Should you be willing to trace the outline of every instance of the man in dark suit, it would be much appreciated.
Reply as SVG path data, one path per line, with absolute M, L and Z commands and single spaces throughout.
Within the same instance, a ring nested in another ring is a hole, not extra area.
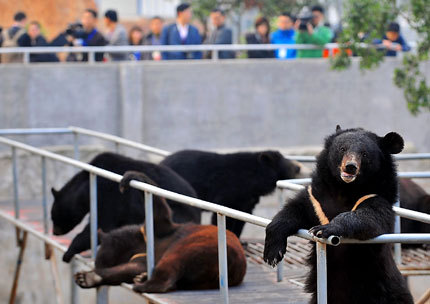
M 202 40 L 200 35 L 196 27 L 189 25 L 192 17 L 192 13 L 190 5 L 186 3 L 182 3 L 177 8 L 177 14 L 176 23 L 171 24 L 164 27 L 161 36 L 161 45 L 192 45 L 201 44 Z M 162 52 L 162 60 L 193 59 L 202 59 L 202 53 L 198 51 L 192 52 Z
M 214 27 L 213 31 L 210 33 L 209 37 L 205 40 L 205 44 L 232 44 L 232 29 L 225 27 L 225 12 L 217 8 L 212 10 L 210 17 L 212 23 Z M 235 51 L 219 51 L 218 56 L 221 59 L 228 59 L 235 58 Z M 211 52 L 208 52 L 205 56 L 205 58 L 211 58 L 212 56 Z

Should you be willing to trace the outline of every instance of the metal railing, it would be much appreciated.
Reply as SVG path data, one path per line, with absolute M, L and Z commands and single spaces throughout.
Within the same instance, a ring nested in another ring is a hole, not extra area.
M 7 54 L 14 53 L 23 54 L 23 63 L 30 63 L 30 54 L 53 53 L 88 53 L 88 62 L 93 63 L 95 62 L 95 53 L 115 53 L 148 52 L 152 52 L 156 51 L 161 52 L 180 52 L 211 51 L 213 55 L 211 60 L 218 60 L 219 56 L 218 55 L 219 51 L 237 51 L 260 50 L 293 49 L 298 50 L 327 49 L 331 50 L 338 47 L 338 44 L 334 43 L 330 43 L 325 45 L 297 44 L 235 44 L 215 45 L 211 44 L 189 45 L 145 45 L 133 46 L 129 45 L 125 46 L 89 46 L 85 47 L 79 46 L 49 47 L 22 47 L 0 48 L 0 54 Z
M 148 219 L 152 218 L 152 195 L 156 195 L 198 208 L 217 213 L 219 260 L 220 282 L 220 291 L 223 304 L 228 302 L 228 285 L 225 228 L 225 216 L 230 217 L 263 227 L 269 224 L 271 220 L 194 198 L 179 194 L 137 181 L 131 181 L 129 186 L 145 192 L 145 206 Z M 29 228 L 19 220 L 19 210 L 17 164 L 16 150 L 20 149 L 42 157 L 42 171 L 46 172 L 44 166 L 46 159 L 56 160 L 86 171 L 90 172 L 90 205 L 92 256 L 95 257 L 97 240 L 97 176 L 103 177 L 116 182 L 121 180 L 122 176 L 79 161 L 9 139 L 0 137 L 0 143 L 10 146 L 12 150 L 12 155 L 14 183 L 14 195 L 15 219 L 0 214 L 4 218 L 16 225 L 35 235 L 46 242 L 54 242 L 47 237 L 47 231 L 43 234 Z M 370 240 L 364 241 L 341 239 L 335 236 L 325 239 L 319 239 L 310 234 L 306 230 L 300 229 L 296 236 L 317 242 L 318 272 L 318 303 L 327 303 L 326 285 L 326 258 L 325 254 L 326 244 L 335 245 L 342 243 L 383 243 L 392 242 L 415 243 L 430 243 L 430 234 L 386 234 Z M 151 220 L 147 220 L 145 224 L 148 235 L 148 257 L 147 261 L 148 273 L 152 271 L 154 264 L 154 251 L 153 236 L 153 224 Z M 401 208 L 394 208 L 396 214 L 413 219 L 430 223 L 430 215 L 416 212 Z M 299 181 L 281 181 L 277 184 L 296 190 L 302 186 L 298 184 L 309 180 L 303 179 Z M 87 130 L 86 135 L 98 135 L 107 140 L 117 140 L 113 142 L 121 143 L 120 138 L 90 132 Z M 104 303 L 107 299 L 106 289 L 98 292 L 98 303 Z M 50 132 L 69 133 L 62 129 L 44 129 L 46 135 Z M 45 210 L 48 206 L 44 202 L 44 227 L 47 227 L 47 218 Z M 20 134 L 37 134 L 34 130 L 26 132 L 22 129 Z M 73 131 L 69 129 L 73 134 L 81 134 L 78 128 Z M 46 191 L 42 190 L 43 196 L 46 203 Z M 2 134 L 12 135 L 10 131 Z M 62 247 L 54 246 L 64 251 Z M 41 174 L 46 178 L 46 173 Z M 407 172 L 405 176 L 411 176 Z M 46 187 L 46 181 L 42 184 Z
M 154 267 L 154 242 L 152 216 L 152 195 L 156 195 L 195 207 L 214 212 L 218 214 L 218 240 L 220 275 L 220 288 L 223 303 L 228 303 L 228 278 L 227 274 L 226 235 L 225 217 L 227 216 L 264 227 L 271 221 L 243 212 L 198 199 L 179 194 L 136 181 L 131 181 L 130 186 L 134 188 L 145 192 L 145 208 L 147 221 L 145 221 L 148 244 L 147 245 L 147 266 L 149 279 Z M 2 137 L 0 137 L 0 143 L 10 146 L 12 150 L 13 173 L 14 179 L 14 198 L 15 220 L 11 223 L 16 224 L 20 217 L 20 212 L 18 191 L 17 160 L 16 149 L 23 150 L 42 157 L 42 164 L 45 164 L 45 159 L 49 159 L 59 161 L 89 172 L 90 176 L 90 212 L 91 256 L 95 258 L 97 251 L 97 178 L 99 176 L 119 183 L 123 176 L 61 155 L 41 149 L 30 146 L 23 143 Z M 46 191 L 42 188 L 43 198 L 43 215 L 44 227 L 48 226 L 46 195 Z M 36 233 L 36 230 L 26 227 L 25 230 L 35 235 L 47 243 L 48 237 L 48 231 L 44 230 L 44 234 Z M 99 289 L 97 293 L 97 303 L 105 303 L 107 297 L 106 293 L 106 289 Z M 303 230 L 298 233 L 298 235 L 309 240 L 315 238 L 307 232 Z M 10 220 L 4 213 L 0 213 L 3 218 Z M 64 247 L 55 246 L 64 252 Z M 46 168 L 42 166 L 42 172 L 46 172 Z M 19 228 L 26 226 L 20 222 Z M 44 181 L 42 185 L 47 185 Z M 50 239 L 49 244 L 53 243 Z
M 238 51 L 261 50 L 275 50 L 279 49 L 290 50 L 310 50 L 327 49 L 331 57 L 333 49 L 339 48 L 339 43 L 328 43 L 324 45 L 304 44 L 222 44 L 224 45 L 216 44 L 184 45 L 136 45 L 114 46 L 65 46 L 59 47 L 55 46 L 37 47 L 20 47 L 0 48 L 0 54 L 23 54 L 23 63 L 30 63 L 30 54 L 59 53 L 88 53 L 88 62 L 94 63 L 96 53 L 118 53 L 149 52 L 194 52 L 198 51 L 205 52 L 212 52 L 212 60 L 218 61 L 220 51 Z M 387 48 L 381 44 L 379 45 L 368 45 L 363 43 L 362 47 Z

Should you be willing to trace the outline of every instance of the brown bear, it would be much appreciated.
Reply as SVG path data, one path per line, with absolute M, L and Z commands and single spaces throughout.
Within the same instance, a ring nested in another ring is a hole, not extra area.
M 219 282 L 217 236 L 217 227 L 212 225 L 199 225 L 191 223 L 179 224 L 173 222 L 171 211 L 164 198 L 154 196 L 154 221 L 155 267 L 151 278 L 147 281 L 146 250 L 146 236 L 144 226 L 135 225 L 122 227 L 107 233 L 99 232 L 101 245 L 98 251 L 95 263 L 95 269 L 87 272 L 80 272 L 75 275 L 75 282 L 83 288 L 91 288 L 103 285 L 116 285 L 135 282 L 134 290 L 138 292 L 158 293 L 178 289 L 217 289 Z M 227 244 L 228 276 L 229 286 L 235 286 L 241 283 L 246 272 L 246 258 L 240 242 L 234 233 L 227 231 Z M 119 185 L 122 192 L 129 191 L 129 182 L 133 179 L 157 186 L 154 182 L 141 172 L 127 171 Z

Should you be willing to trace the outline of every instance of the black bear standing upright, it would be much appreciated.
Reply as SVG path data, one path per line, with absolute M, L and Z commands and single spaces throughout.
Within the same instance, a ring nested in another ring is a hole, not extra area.
M 310 232 L 319 237 L 326 238 L 332 235 L 353 239 L 366 240 L 393 231 L 394 217 L 392 206 L 395 202 L 397 193 L 397 177 L 395 165 L 391 155 L 401 152 L 403 148 L 403 139 L 396 133 L 392 132 L 382 137 L 362 129 L 352 129 L 342 130 L 338 126 L 335 134 L 326 138 L 324 148 L 317 159 L 317 165 L 312 177 L 311 187 L 302 191 L 281 210 L 267 227 L 264 254 L 264 260 L 271 265 L 277 264 L 286 252 L 287 238 L 297 232 L 300 228 L 311 229 Z M 405 281 L 398 270 L 392 256 L 391 244 L 342 244 L 337 247 L 327 246 L 328 303 L 332 304 L 343 303 L 357 304 L 414 303 Z M 311 303 L 317 303 L 316 272 L 316 254 L 314 248 L 308 261 L 311 268 L 306 287 L 307 291 L 313 293 Z
M 124 195 L 119 192 L 117 183 L 98 176 L 97 180 L 98 222 L 98 227 L 107 232 L 115 228 L 130 224 L 142 224 L 145 218 L 144 203 L 140 191 L 133 189 Z M 77 174 L 58 191 L 52 189 L 54 200 L 51 212 L 54 234 L 59 235 L 67 233 L 80 223 L 90 209 L 89 175 L 87 171 L 82 171 Z M 182 178 L 168 167 L 137 160 L 113 153 L 100 153 L 89 164 L 121 175 L 130 170 L 144 172 L 162 188 L 168 190 L 196 198 L 195 190 Z M 178 223 L 193 222 L 200 224 L 201 210 L 187 205 L 168 200 L 166 200 L 173 212 L 173 220 Z M 73 240 L 63 258 L 64 262 L 69 262 L 74 254 L 90 249 L 90 228 L 89 223 Z
M 192 150 L 183 150 L 166 157 L 160 164 L 170 167 L 190 183 L 197 193 L 198 198 L 248 213 L 252 213 L 261 196 L 268 194 L 275 190 L 277 180 L 295 178 L 300 171 L 300 167 L 291 161 L 284 158 L 278 151 L 248 152 L 225 154 Z M 226 227 L 239 237 L 244 226 L 244 222 L 227 217 Z M 212 223 L 216 225 L 216 214 L 212 218 Z

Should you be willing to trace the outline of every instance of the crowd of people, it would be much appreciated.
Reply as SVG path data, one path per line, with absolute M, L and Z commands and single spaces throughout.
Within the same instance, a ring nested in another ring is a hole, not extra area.
M 117 12 L 113 10 L 106 11 L 103 18 L 105 31 L 101 31 L 97 28 L 98 20 L 98 13 L 92 9 L 86 9 L 82 15 L 81 22 L 69 25 L 68 29 L 49 42 L 42 36 L 40 23 L 36 21 L 27 22 L 26 14 L 22 12 L 15 13 L 13 26 L 8 29 L 3 30 L 0 36 L 0 47 L 62 46 L 87 46 L 166 45 L 232 44 L 233 40 L 232 30 L 225 25 L 226 16 L 224 11 L 216 7 L 210 12 L 211 31 L 202 36 L 197 28 L 191 24 L 192 14 L 192 7 L 185 2 L 176 7 L 176 21 L 166 25 L 161 17 L 156 16 L 151 19 L 149 25 L 149 32 L 145 33 L 139 26 L 133 26 L 128 33 L 124 26 L 120 24 Z M 277 29 L 271 33 L 269 19 L 260 16 L 255 22 L 255 32 L 246 34 L 245 38 L 247 44 L 304 44 L 323 45 L 335 41 L 335 33 L 325 21 L 323 6 L 315 5 L 307 12 L 302 10 L 297 17 L 287 13 L 280 14 L 277 19 Z M 202 52 L 198 51 L 186 52 L 179 51 L 155 52 L 135 52 L 95 53 L 95 61 L 152 60 L 208 59 L 212 57 L 211 52 Z M 247 54 L 248 58 L 274 58 L 283 59 L 306 58 L 316 58 L 324 56 L 324 49 L 293 49 L 281 47 L 275 50 L 249 50 Z M 373 43 L 383 45 L 386 56 L 396 56 L 398 51 L 409 51 L 410 49 L 405 40 L 401 35 L 399 25 L 394 22 L 389 25 L 385 36 Z M 57 54 L 30 54 L 30 62 L 50 62 L 59 61 Z M 22 54 L 1 54 L 1 63 L 22 62 L 23 58 Z M 71 53 L 67 56 L 66 61 L 88 61 L 88 53 Z M 228 50 L 218 52 L 218 59 L 230 59 L 236 57 L 236 52 Z

